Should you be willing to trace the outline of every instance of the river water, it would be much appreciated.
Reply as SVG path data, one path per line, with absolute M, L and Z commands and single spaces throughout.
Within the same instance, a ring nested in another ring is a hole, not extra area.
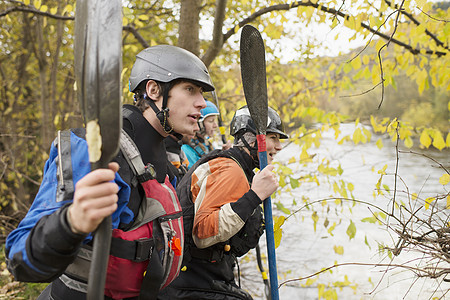
M 385 264 L 419 266 L 424 264 L 427 259 L 421 252 L 405 251 L 391 260 L 386 251 L 380 251 L 379 244 L 393 247 L 398 240 L 398 236 L 384 224 L 365 222 L 360 220 L 372 217 L 374 212 L 379 213 L 377 209 L 369 205 L 345 201 L 337 205 L 333 199 L 316 203 L 302 209 L 287 219 L 282 227 L 283 233 L 280 245 L 277 249 L 277 265 L 280 288 L 280 299 L 320 299 L 319 294 L 324 299 L 429 299 L 450 297 L 450 283 L 443 283 L 439 280 L 418 278 L 411 272 L 399 267 L 375 267 L 374 264 Z M 332 130 L 323 134 L 323 138 L 319 147 L 308 150 L 309 155 L 314 155 L 313 162 L 306 165 L 295 162 L 290 163 L 292 156 L 298 160 L 301 150 L 298 145 L 290 143 L 277 155 L 276 162 L 291 168 L 297 178 L 306 174 L 317 173 L 318 163 L 326 159 L 331 162 L 330 166 L 341 166 L 344 171 L 340 176 L 330 179 L 323 175 L 317 174 L 318 183 L 303 183 L 298 187 L 289 191 L 285 188 L 271 199 L 273 203 L 280 202 L 292 212 L 304 206 L 304 198 L 310 203 L 322 199 L 342 196 L 333 190 L 332 180 L 354 184 L 353 199 L 369 202 L 388 212 L 392 211 L 392 204 L 396 163 L 397 159 L 396 146 L 389 138 L 373 135 L 371 142 L 356 145 L 350 141 L 338 146 Z M 417 149 L 400 149 L 408 153 L 399 153 L 396 202 L 403 203 L 409 208 L 420 209 L 426 217 L 432 209 L 424 210 L 423 205 L 426 198 L 448 193 L 449 185 L 443 186 L 438 182 L 444 171 L 431 157 L 446 167 L 450 166 L 450 151 L 425 150 Z M 251 292 L 255 299 L 265 299 L 262 280 L 255 263 L 255 251 L 251 251 L 239 261 L 241 286 Z M 376 184 L 381 175 L 377 172 L 387 164 L 381 187 L 385 189 L 382 195 L 377 195 Z M 288 281 L 294 279 L 308 276 L 335 264 L 344 265 L 300 281 Z M 353 135 L 354 124 L 343 124 L 341 135 Z M 449 220 L 444 198 L 437 204 L 441 209 L 441 218 Z M 347 230 L 352 222 L 356 231 L 354 237 L 350 240 Z M 261 252 L 266 256 L 265 235 L 260 240 Z M 274 207 L 273 216 L 288 216 Z M 384 147 L 379 149 L 374 142 L 381 137 Z M 413 200 L 407 195 L 418 194 L 417 200 Z M 387 223 L 394 227 L 394 220 L 387 218 Z M 313 216 L 318 219 L 314 230 Z M 330 235 L 328 231 L 333 224 L 336 224 Z M 411 154 L 410 150 L 421 154 Z

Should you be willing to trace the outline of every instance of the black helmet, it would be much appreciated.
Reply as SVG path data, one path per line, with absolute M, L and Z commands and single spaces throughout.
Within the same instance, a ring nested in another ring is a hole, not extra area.
M 141 82 L 145 80 L 153 80 L 165 83 L 171 82 L 176 79 L 184 79 L 192 81 L 199 85 L 206 91 L 212 91 L 215 89 L 207 69 L 203 62 L 196 56 L 192 53 L 184 49 L 175 46 L 167 45 L 157 45 L 145 49 L 137 54 L 135 63 L 132 68 L 129 80 L 129 91 L 134 92 Z
M 251 117 L 249 110 L 246 105 L 235 111 L 235 115 L 234 115 L 230 125 L 230 134 L 234 137 L 240 137 L 246 132 L 250 131 L 256 135 L 256 127 Z M 280 117 L 277 112 L 273 109 L 269 107 L 268 110 L 268 125 L 266 131 L 268 133 L 277 133 L 280 135 L 280 139 L 288 139 L 289 137 L 285 132 L 284 126 L 282 121 Z

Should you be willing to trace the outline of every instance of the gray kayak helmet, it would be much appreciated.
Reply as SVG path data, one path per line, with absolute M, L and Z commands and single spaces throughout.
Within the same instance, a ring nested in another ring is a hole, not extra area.
M 135 63 L 131 71 L 129 82 L 129 90 L 133 93 L 142 81 L 149 80 L 153 80 L 165 83 L 178 79 L 183 79 L 194 82 L 204 89 L 205 92 L 212 91 L 215 89 L 207 69 L 203 62 L 194 54 L 184 49 L 170 45 L 157 45 L 145 49 L 137 54 Z
M 257 135 L 256 127 L 252 118 L 251 117 L 249 110 L 247 106 L 244 106 L 237 110 L 231 122 L 230 127 L 230 133 L 234 138 L 242 136 L 246 132 L 251 132 Z M 289 137 L 285 130 L 284 125 L 278 113 L 270 107 L 268 109 L 268 121 L 266 131 L 268 133 L 276 133 L 280 135 L 280 139 L 288 139 Z

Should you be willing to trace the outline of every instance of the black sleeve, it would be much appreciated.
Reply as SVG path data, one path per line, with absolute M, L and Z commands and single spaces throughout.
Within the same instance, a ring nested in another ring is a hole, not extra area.
M 230 204 L 234 212 L 236 212 L 243 221 L 246 222 L 248 218 L 252 215 L 257 206 L 259 206 L 262 202 L 261 200 L 254 191 L 251 189 L 235 202 L 231 203 Z
M 31 231 L 26 242 L 26 247 L 27 259 L 32 265 L 36 267 L 39 271 L 32 269 L 29 265 L 24 262 L 21 253 L 17 253 L 12 260 L 8 261 L 8 268 L 13 274 L 16 280 L 32 282 L 49 282 L 60 276 L 69 264 L 73 262 L 79 250 L 86 235 L 82 234 L 74 234 L 71 230 L 66 217 L 68 205 L 65 205 L 54 213 L 43 217 L 39 221 Z

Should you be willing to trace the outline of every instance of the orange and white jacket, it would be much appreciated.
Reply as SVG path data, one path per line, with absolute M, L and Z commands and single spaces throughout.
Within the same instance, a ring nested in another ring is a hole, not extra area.
M 254 175 L 252 166 L 253 164 L 251 157 L 241 150 L 232 148 L 228 150 L 233 157 L 218 157 L 201 164 L 193 173 L 191 179 L 191 185 L 192 201 L 194 205 L 194 217 L 192 234 L 195 245 L 199 248 L 205 248 L 220 242 L 224 242 L 228 240 L 242 228 L 257 206 L 261 204 L 261 199 L 250 188 L 249 183 Z

